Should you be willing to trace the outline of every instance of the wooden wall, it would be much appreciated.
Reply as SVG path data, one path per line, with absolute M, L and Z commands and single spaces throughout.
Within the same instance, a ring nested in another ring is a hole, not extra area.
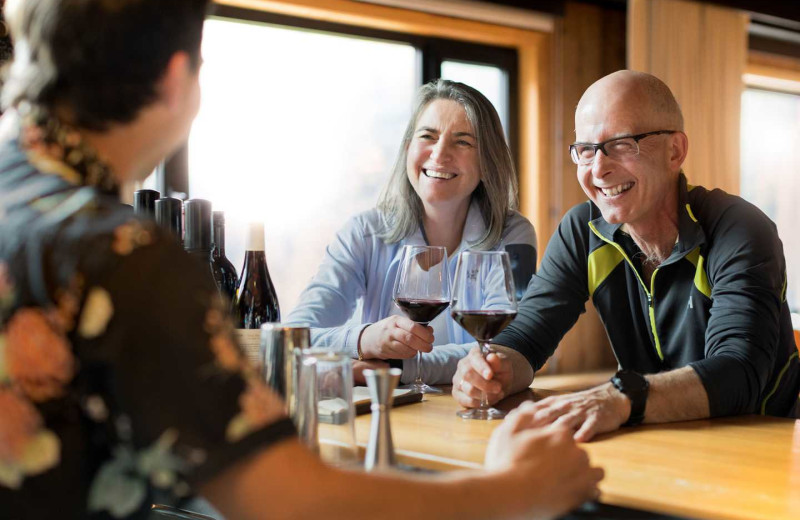
M 584 91 L 595 81 L 612 72 L 625 68 L 625 48 L 626 12 L 593 5 L 568 1 L 563 19 L 557 22 L 555 30 L 554 91 L 555 135 L 553 157 L 554 164 L 546 227 L 537 229 L 538 233 L 550 236 L 567 210 L 588 199 L 576 179 L 576 168 L 569 158 L 567 148 L 575 140 L 574 111 Z M 548 373 L 565 373 L 612 368 L 616 365 L 605 331 L 593 307 L 589 301 L 586 314 L 582 315 L 575 327 L 565 336 L 551 360 L 542 370 Z
M 691 183 L 712 187 L 717 187 L 734 194 L 739 192 L 741 95 L 743 87 L 742 79 L 747 63 L 747 15 L 737 10 L 683 0 L 628 0 L 628 68 L 651 73 L 666 82 L 675 95 L 682 108 L 685 120 L 685 130 L 689 139 L 689 150 L 684 170 Z

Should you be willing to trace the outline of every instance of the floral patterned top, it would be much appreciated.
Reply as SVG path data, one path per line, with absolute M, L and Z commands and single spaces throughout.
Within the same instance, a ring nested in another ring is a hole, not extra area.
M 0 513 L 1 518 L 144 518 L 152 503 L 178 504 L 197 486 L 235 462 L 294 432 L 278 398 L 266 388 L 233 340 L 230 323 L 212 281 L 169 234 L 150 221 L 138 218 L 116 198 L 117 188 L 110 171 L 76 131 L 37 110 L 26 108 L 3 117 L 3 126 L 12 128 L 0 141 Z

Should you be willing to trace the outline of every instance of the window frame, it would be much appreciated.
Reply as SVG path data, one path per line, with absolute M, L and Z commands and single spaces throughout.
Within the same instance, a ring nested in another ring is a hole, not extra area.
M 507 105 L 508 109 L 508 142 L 518 176 L 520 168 L 518 156 L 518 59 L 516 49 L 433 37 L 300 17 L 229 5 L 216 5 L 212 17 L 241 22 L 253 22 L 293 29 L 304 29 L 332 34 L 365 38 L 396 43 L 406 43 L 416 48 L 418 56 L 417 82 L 420 86 L 440 77 L 442 61 L 452 60 L 498 67 L 508 75 Z M 161 194 L 170 191 L 186 193 L 189 197 L 188 146 L 187 142 L 156 170 L 156 184 Z

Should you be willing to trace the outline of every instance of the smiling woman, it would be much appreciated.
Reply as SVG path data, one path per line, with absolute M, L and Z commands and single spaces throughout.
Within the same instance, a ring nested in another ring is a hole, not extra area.
M 477 139 L 463 107 L 455 101 L 440 99 L 430 103 L 421 115 L 408 148 L 406 165 L 408 180 L 423 204 L 425 228 L 436 228 L 436 219 L 446 219 L 448 224 L 452 222 L 463 224 L 469 205 L 471 195 L 481 181 L 477 151 Z M 453 236 L 445 244 L 452 253 L 460 240 L 461 229 L 448 226 L 441 230 Z
M 440 246 L 447 248 L 449 276 L 453 276 L 459 252 L 468 249 L 507 249 L 514 252 L 520 283 L 524 288 L 532 274 L 536 263 L 535 234 L 532 225 L 516 211 L 517 186 L 513 163 L 497 113 L 486 97 L 465 84 L 437 79 L 421 88 L 392 173 L 377 208 L 361 213 L 348 222 L 328 248 L 317 275 L 300 297 L 300 303 L 288 318 L 288 322 L 309 324 L 312 328 L 312 343 L 339 351 L 368 364 L 390 361 L 404 367 L 403 382 L 411 382 L 416 367 L 412 359 L 418 351 L 429 352 L 423 365 L 422 378 L 431 383 L 449 383 L 459 359 L 465 355 L 474 339 L 456 325 L 448 313 L 441 314 L 426 327 L 403 317 L 390 300 L 404 245 Z

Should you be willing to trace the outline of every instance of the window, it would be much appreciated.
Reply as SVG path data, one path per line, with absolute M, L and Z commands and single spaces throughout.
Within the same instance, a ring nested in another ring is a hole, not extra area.
M 507 49 L 495 49 L 501 58 L 492 63 L 492 48 L 436 40 L 296 19 L 220 6 L 217 17 L 206 22 L 203 46 L 204 65 L 201 72 L 202 104 L 188 144 L 188 196 L 212 200 L 215 210 L 225 211 L 227 255 L 239 270 L 243 260 L 247 221 L 257 220 L 265 222 L 268 263 L 284 316 L 295 306 L 298 296 L 317 270 L 326 246 L 349 217 L 374 206 L 395 159 L 418 86 L 438 76 L 463 81 L 481 90 L 496 106 L 509 136 L 514 136 L 513 95 L 509 78 L 514 78 L 516 53 Z
M 462 82 L 479 90 L 493 105 L 500 116 L 507 139 L 509 136 L 509 125 L 508 116 L 510 111 L 508 105 L 508 73 L 500 67 L 452 60 L 443 61 L 441 68 L 441 78 Z
M 800 217 L 800 147 L 800 87 L 797 94 L 753 88 L 746 88 L 742 98 L 741 154 L 741 193 L 743 197 L 756 205 L 776 223 L 783 246 L 787 264 L 787 299 L 792 312 L 800 312 L 800 236 L 795 229 Z

